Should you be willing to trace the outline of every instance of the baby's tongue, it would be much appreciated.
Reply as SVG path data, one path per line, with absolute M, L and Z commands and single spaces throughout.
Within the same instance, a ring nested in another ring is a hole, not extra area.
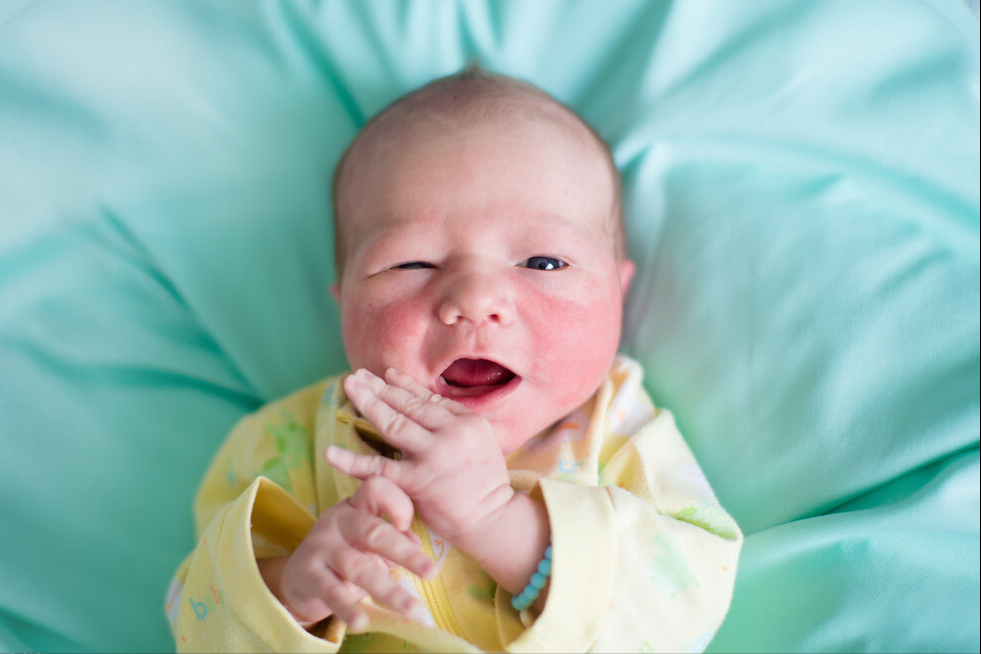
M 486 386 L 492 386 L 505 383 L 514 377 L 514 373 L 494 362 L 484 359 L 457 359 L 441 374 L 447 385 L 461 387 Z

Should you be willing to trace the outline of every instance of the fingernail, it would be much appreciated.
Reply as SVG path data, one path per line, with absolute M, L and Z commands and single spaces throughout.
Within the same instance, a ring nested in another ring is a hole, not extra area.
M 373 374 L 369 370 L 362 368 L 355 373 L 357 378 L 365 381 L 369 381 L 373 378 Z
M 345 456 L 349 455 L 348 451 L 335 445 L 328 445 L 325 451 L 325 457 L 327 461 L 333 464 L 343 461 Z

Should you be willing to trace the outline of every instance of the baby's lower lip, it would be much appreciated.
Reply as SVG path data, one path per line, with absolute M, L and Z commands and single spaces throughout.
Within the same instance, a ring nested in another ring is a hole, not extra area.
M 437 390 L 439 394 L 452 399 L 471 409 L 475 409 L 495 401 L 515 390 L 520 382 L 520 376 L 515 376 L 505 383 L 494 385 L 480 385 L 463 387 L 447 384 L 441 376 L 437 381 Z

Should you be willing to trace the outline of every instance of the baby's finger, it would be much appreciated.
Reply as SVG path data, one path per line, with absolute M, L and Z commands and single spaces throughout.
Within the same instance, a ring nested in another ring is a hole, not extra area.
M 358 551 L 352 548 L 341 548 L 328 553 L 327 561 L 337 575 L 367 592 L 374 601 L 384 604 L 404 615 L 418 619 L 426 612 L 418 599 L 390 575 L 387 567 L 381 557 Z M 357 607 L 344 607 L 354 613 L 361 609 Z M 339 610 L 335 610 L 341 619 L 346 621 Z
M 352 506 L 360 510 L 375 516 L 387 515 L 394 526 L 399 530 L 404 532 L 410 528 L 412 519 L 414 515 L 414 507 L 410 498 L 399 486 L 385 476 L 372 476 L 365 479 L 359 488 L 349 500 Z
M 366 370 L 361 370 L 345 379 L 343 385 L 346 394 L 361 414 L 378 429 L 389 444 L 406 452 L 418 451 L 428 445 L 432 438 L 431 432 L 416 420 L 421 414 L 420 408 L 425 407 L 427 403 L 416 398 L 403 389 L 388 385 L 385 381 Z
M 389 368 L 385 374 L 385 380 L 390 384 L 404 389 L 419 399 L 435 403 L 456 415 L 461 415 L 470 411 L 463 405 L 447 397 L 432 393 L 429 389 L 415 381 L 412 377 L 395 368 Z
M 367 595 L 366 591 L 341 579 L 328 566 L 319 566 L 314 574 L 305 575 L 305 585 L 299 592 L 289 593 L 284 591 L 284 600 L 293 615 L 300 621 L 313 621 L 321 614 L 321 606 L 325 607 L 354 630 L 361 630 L 367 626 L 367 615 L 360 606 L 360 601 Z
M 392 384 L 366 370 L 359 370 L 355 377 L 369 387 L 381 402 L 392 409 L 389 419 L 397 424 L 388 425 L 388 431 L 383 424 L 374 422 L 370 416 L 364 415 L 388 437 L 398 427 L 400 422 L 405 422 L 419 428 L 413 433 L 431 436 L 432 431 L 444 426 L 455 419 L 458 414 L 448 408 L 457 403 L 430 392 L 403 373 L 399 381 L 411 385 L 412 391 L 399 384 Z M 424 438 L 417 438 L 418 447 L 412 448 L 410 444 L 401 448 L 405 451 L 412 449 L 417 451 L 431 442 Z M 379 414 L 379 419 L 385 420 L 385 416 Z M 389 369 L 386 375 L 395 370 Z M 393 440 L 392 444 L 399 446 Z
M 325 458 L 333 467 L 350 476 L 363 480 L 373 476 L 379 476 L 389 479 L 398 484 L 403 475 L 402 467 L 403 463 L 378 455 L 359 454 L 330 444 L 325 451 Z
M 427 557 L 418 543 L 405 533 L 398 530 L 385 521 L 366 514 L 360 514 L 364 519 L 348 521 L 341 526 L 342 532 L 346 540 L 363 551 L 376 554 L 396 565 L 399 565 L 423 578 L 431 578 L 437 570 L 437 564 Z
M 369 477 L 352 497 L 347 500 L 348 504 L 358 511 L 346 515 L 340 523 L 341 531 L 346 541 L 366 551 L 377 553 L 395 565 L 399 565 L 421 577 L 427 578 L 435 574 L 438 566 L 423 553 L 420 540 L 410 529 L 414 508 L 408 496 L 393 482 L 383 477 Z M 400 521 L 390 524 L 378 517 L 383 511 L 390 514 L 400 514 Z

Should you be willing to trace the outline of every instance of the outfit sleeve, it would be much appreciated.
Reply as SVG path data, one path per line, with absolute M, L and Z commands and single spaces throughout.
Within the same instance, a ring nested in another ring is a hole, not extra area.
M 309 388 L 240 421 L 216 456 L 201 485 L 195 503 L 198 543 L 177 571 L 169 592 L 167 610 L 178 651 L 262 651 L 337 652 L 342 634 L 327 633 L 321 639 L 302 628 L 267 588 L 256 564 L 257 559 L 287 554 L 295 549 L 314 524 L 317 511 L 312 460 L 312 432 L 318 394 Z
M 619 652 L 702 651 L 707 647 L 729 608 L 742 537 L 736 522 L 721 508 L 668 411 L 662 410 L 602 462 L 601 485 L 591 486 L 543 478 L 537 490 L 547 507 L 552 534 L 553 560 L 549 594 L 543 611 L 533 624 L 508 646 L 509 651 L 615 651 Z

